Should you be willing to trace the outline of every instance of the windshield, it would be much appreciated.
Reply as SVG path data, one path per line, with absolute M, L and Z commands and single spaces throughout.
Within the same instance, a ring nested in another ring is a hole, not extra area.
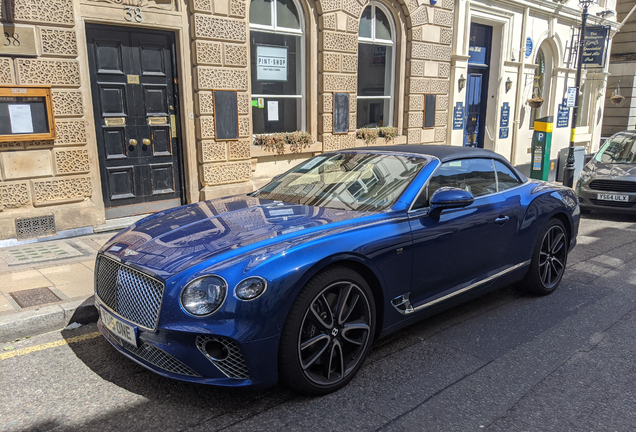
M 636 164 L 636 134 L 619 133 L 608 140 L 599 151 L 595 157 L 596 161 L 603 163 L 613 163 Z
M 299 165 L 254 193 L 254 195 L 265 199 L 278 200 L 295 204 L 361 211 L 379 211 L 390 207 L 397 199 L 427 161 L 421 157 L 380 154 L 356 153 L 352 152 L 323 155 L 317 156 Z

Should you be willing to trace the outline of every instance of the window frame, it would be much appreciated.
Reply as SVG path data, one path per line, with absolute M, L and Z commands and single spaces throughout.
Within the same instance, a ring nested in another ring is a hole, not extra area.
M 272 0 L 272 6 L 270 9 L 271 25 L 256 24 L 249 22 L 249 13 L 248 16 L 248 29 L 250 33 L 253 31 L 264 33 L 277 34 L 291 36 L 300 36 L 299 50 L 298 57 L 300 60 L 300 70 L 297 74 L 296 80 L 300 79 L 300 94 L 290 95 L 255 94 L 250 92 L 250 100 L 256 98 L 283 99 L 300 99 L 301 109 L 301 118 L 299 131 L 307 131 L 307 95 L 306 82 L 307 78 L 306 63 L 306 23 L 304 10 L 299 0 L 292 0 L 297 10 L 299 18 L 299 28 L 297 29 L 277 26 L 277 8 L 278 0 Z M 249 44 L 250 49 L 258 45 L 252 42 L 251 35 L 247 35 L 250 37 Z M 268 44 L 260 44 L 266 46 Z
M 407 213 L 409 214 L 430 209 L 430 204 L 424 207 L 414 208 L 415 205 L 422 193 L 424 192 L 428 195 L 429 184 L 431 180 L 439 170 L 441 166 L 447 163 L 457 161 L 475 159 L 486 159 L 491 161 L 495 175 L 495 178 L 497 186 L 497 191 L 489 194 L 476 197 L 473 196 L 476 202 L 480 199 L 493 196 L 493 195 L 510 191 L 525 185 L 530 180 L 521 178 L 517 175 L 516 170 L 509 164 L 505 163 L 501 160 L 490 157 L 466 157 L 464 158 L 453 159 L 443 162 L 441 160 L 437 159 L 440 163 L 434 170 L 422 186 L 409 206 Z M 499 182 L 495 161 L 499 161 L 510 169 L 520 182 L 517 186 L 500 191 L 499 188 Z
M 386 96 L 362 96 L 358 95 L 359 89 L 355 92 L 357 100 L 371 100 L 378 99 L 389 100 L 389 121 L 383 126 L 393 126 L 395 118 L 394 112 L 395 108 L 395 84 L 397 48 L 397 30 L 394 17 L 387 6 L 377 0 L 371 0 L 363 10 L 364 11 L 367 7 L 371 7 L 371 38 L 363 37 L 358 34 L 358 46 L 362 43 L 370 45 L 380 45 L 392 47 L 391 66 L 391 78 L 389 84 L 390 95 Z M 389 23 L 392 40 L 376 38 L 376 7 L 379 7 L 381 11 L 385 14 Z M 358 74 L 360 65 L 358 62 Z

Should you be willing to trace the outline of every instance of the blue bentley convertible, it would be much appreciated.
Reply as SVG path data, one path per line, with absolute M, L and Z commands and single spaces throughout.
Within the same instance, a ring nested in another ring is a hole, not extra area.
M 192 204 L 148 217 L 115 236 L 102 248 L 97 259 L 95 277 L 96 303 L 100 312 L 99 329 L 118 351 L 145 367 L 168 378 L 231 387 L 272 385 L 280 379 L 301 393 L 324 394 L 342 387 L 356 375 L 375 340 L 425 317 L 490 290 L 516 282 L 540 296 L 553 292 L 562 280 L 569 252 L 576 243 L 580 213 L 577 197 L 571 189 L 525 178 L 498 154 L 486 150 L 449 146 L 408 145 L 345 150 L 322 154 L 304 162 L 253 193 Z

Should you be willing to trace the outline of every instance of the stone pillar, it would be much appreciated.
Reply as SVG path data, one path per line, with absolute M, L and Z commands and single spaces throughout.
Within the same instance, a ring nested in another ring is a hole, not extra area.
M 357 75 L 358 71 L 358 26 L 359 18 L 367 1 L 349 0 L 323 0 L 317 3 L 320 15 L 319 20 L 320 33 L 318 42 L 319 58 L 319 112 L 318 123 L 319 139 L 323 144 L 323 150 L 328 151 L 355 146 L 356 140 Z M 333 134 L 333 92 L 350 92 L 349 134 Z
M 252 190 L 251 177 L 252 169 L 250 159 L 252 127 L 251 116 L 249 69 L 249 27 L 247 17 L 247 0 L 190 0 L 192 37 L 192 58 L 194 66 L 194 81 L 197 122 L 197 142 L 200 167 L 201 199 L 208 199 Z M 215 141 L 212 93 L 213 89 L 238 90 L 239 129 L 239 141 Z M 224 187 L 220 185 L 232 185 Z

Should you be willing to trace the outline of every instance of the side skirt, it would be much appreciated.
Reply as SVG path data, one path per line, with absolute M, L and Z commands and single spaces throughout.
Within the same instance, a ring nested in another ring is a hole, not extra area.
M 531 261 L 528 260 L 505 269 L 499 272 L 476 282 L 469 282 L 466 284 L 462 284 L 454 288 L 450 293 L 418 305 L 414 306 L 411 304 L 409 299 L 410 291 L 395 298 L 391 302 L 392 306 L 402 315 L 410 315 L 435 305 L 449 299 L 473 289 L 477 288 L 494 281 L 498 278 L 529 265 Z

